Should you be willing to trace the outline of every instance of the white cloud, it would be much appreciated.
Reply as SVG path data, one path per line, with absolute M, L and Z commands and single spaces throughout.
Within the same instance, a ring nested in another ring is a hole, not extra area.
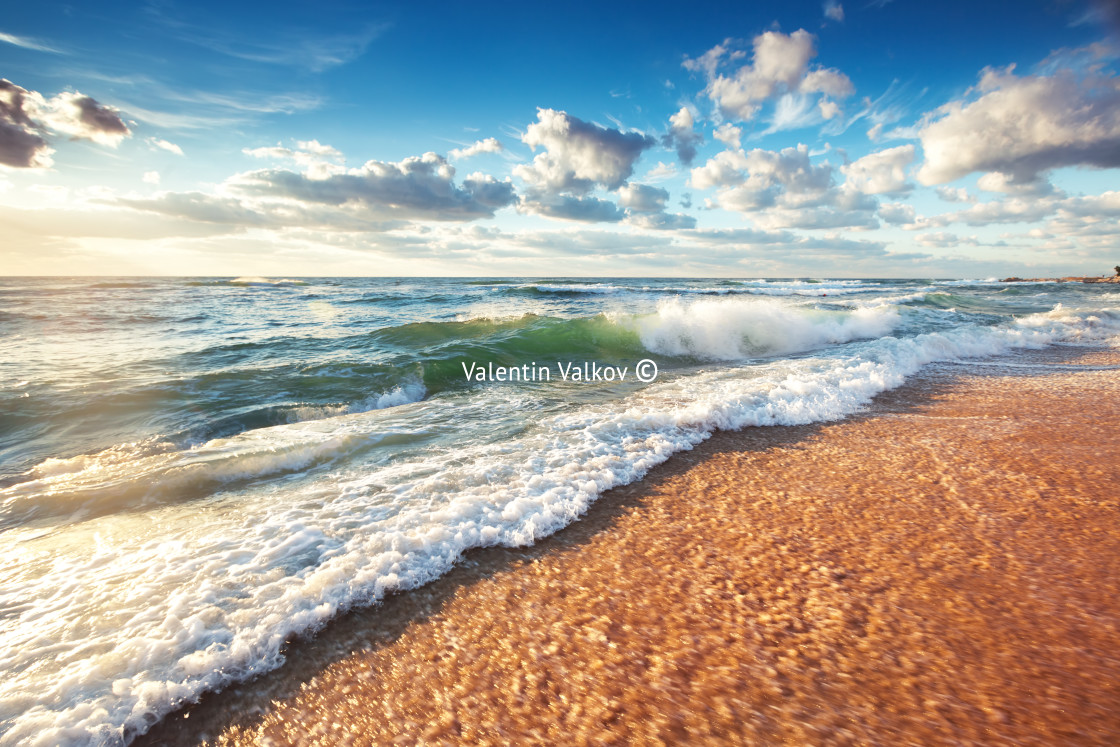
M 974 226 L 981 226 L 994 223 L 1033 222 L 1040 220 L 1054 213 L 1058 203 L 1052 199 L 1032 199 L 1014 197 L 1006 199 L 975 204 L 964 210 L 929 217 L 928 222 L 932 225 L 943 226 L 955 223 L 963 223 Z
M 50 46 L 39 41 L 28 37 L 23 37 L 11 34 L 0 32 L 0 42 L 9 44 L 31 50 L 57 54 L 65 54 L 60 50 Z
M 657 181 L 669 178 L 677 174 L 678 170 L 675 164 L 666 164 L 659 161 L 644 177 L 644 181 Z
M 616 222 L 625 217 L 625 212 L 612 202 L 589 194 L 598 187 L 613 191 L 622 188 L 633 173 L 634 165 L 644 150 L 653 146 L 656 141 L 638 132 L 624 132 L 581 120 L 564 112 L 550 109 L 538 109 L 538 121 L 528 127 L 521 140 L 533 148 L 543 148 L 544 152 L 537 154 L 531 163 L 515 166 L 513 174 L 526 182 L 527 188 L 518 205 L 519 211 L 570 220 Z
M 158 171 L 148 171 L 143 174 L 142 179 L 143 182 L 148 184 L 157 185 L 160 183 L 161 179 L 160 175 Z
M 888 194 L 897 195 L 911 191 L 913 186 L 906 181 L 905 168 L 914 160 L 915 150 L 914 145 L 905 145 L 872 153 L 840 168 L 845 175 L 847 185 L 865 194 Z
M 146 141 L 151 147 L 169 152 L 180 156 L 184 155 L 182 148 L 178 145 L 165 140 L 153 137 L 151 137 L 146 139 Z
M 663 189 L 635 183 L 626 185 L 619 189 L 619 205 L 636 212 L 658 212 L 664 209 L 670 194 Z
M 822 118 L 828 120 L 833 119 L 840 115 L 840 109 L 838 104 L 830 99 L 822 97 L 817 104 Z
M 471 145 L 464 148 L 452 149 L 447 156 L 452 160 L 460 160 L 484 153 L 497 153 L 502 151 L 503 147 L 500 141 L 493 137 L 477 141 Z
M 943 186 L 937 188 L 936 192 L 941 199 L 947 202 L 968 203 L 975 202 L 976 198 L 969 194 L 967 189 Z
M 831 20 L 838 22 L 843 22 L 845 18 L 844 11 L 842 5 L 834 0 L 830 0 L 824 4 L 824 15 Z
M 718 126 L 713 133 L 714 138 L 732 148 L 741 148 L 741 143 L 742 129 L 730 123 L 725 122 Z
M 729 54 L 728 46 L 718 45 L 697 60 L 686 60 L 685 68 L 704 72 L 708 79 L 707 94 L 727 116 L 743 120 L 752 120 L 765 102 L 788 95 L 786 120 L 790 120 L 789 110 L 803 108 L 796 97 L 822 94 L 833 99 L 843 99 L 854 91 L 849 77 L 836 70 L 817 67 L 810 69 L 810 62 L 817 53 L 813 35 L 802 29 L 788 35 L 775 31 L 768 31 L 754 38 L 752 62 L 727 75 L 716 72 L 720 65 L 741 55 Z M 810 105 L 806 109 L 816 109 Z
M 31 116 L 48 129 L 71 136 L 76 139 L 88 140 L 114 148 L 131 132 L 121 119 L 116 109 L 102 105 L 94 99 L 77 92 L 66 92 L 47 100 L 34 93 L 29 94 Z
M 915 208 L 911 205 L 903 203 L 886 203 L 880 206 L 878 213 L 880 218 L 885 222 L 892 225 L 913 225 L 917 222 L 917 218 Z
M 1017 181 L 1013 176 L 999 172 L 989 172 L 980 177 L 977 181 L 977 186 L 982 190 L 990 192 L 996 192 L 1021 196 L 1034 196 L 1039 197 L 1052 194 L 1054 190 L 1053 185 L 1047 180 L 1041 176 L 1027 181 Z
M 628 184 L 619 189 L 620 205 L 627 210 L 627 223 L 642 228 L 656 230 L 687 229 L 695 227 L 697 221 L 693 217 L 679 213 L 669 214 L 664 211 L 669 198 L 669 193 L 663 189 L 640 184 Z
M 652 230 L 683 230 L 696 228 L 696 220 L 693 216 L 677 213 L 656 212 L 658 213 L 631 213 L 627 219 L 628 224 L 641 228 Z
M 304 173 L 311 179 L 320 180 L 328 178 L 332 175 L 346 173 L 343 163 L 344 157 L 342 153 L 332 146 L 320 144 L 316 139 L 308 141 L 297 141 L 294 150 L 281 145 L 242 149 L 244 154 L 257 158 L 280 160 L 292 160 L 298 165 L 304 167 Z
M 585 193 L 598 184 L 610 190 L 618 189 L 632 174 L 634 164 L 643 151 L 654 144 L 654 140 L 636 132 L 623 132 L 581 120 L 562 111 L 538 108 L 538 123 L 530 124 L 521 140 L 534 149 L 543 147 L 545 152 L 537 155 L 531 164 L 523 164 L 515 168 L 514 174 L 537 188 L 553 191 L 568 191 Z
M 944 232 L 936 232 L 932 233 L 920 234 L 915 237 L 916 242 L 924 246 L 930 247 L 941 248 L 955 246 L 961 243 L 961 239 L 955 234 Z
M 954 101 L 938 109 L 919 132 L 926 160 L 918 171 L 918 180 L 926 185 L 942 184 L 975 172 L 1001 172 L 1004 185 L 1025 185 L 1037 181 L 1042 173 L 1057 167 L 1079 165 L 1103 168 L 1120 167 L 1120 79 L 1096 73 L 1080 76 L 1065 70 L 1050 76 L 1016 76 L 1012 68 L 984 71 L 971 99 Z
M 703 166 L 692 169 L 690 184 L 697 188 L 729 188 L 721 196 L 721 203 L 726 199 L 738 209 L 748 209 L 773 205 L 780 194 L 789 206 L 800 205 L 814 200 L 829 190 L 832 185 L 832 167 L 826 163 L 815 166 L 811 163 L 807 146 L 800 145 L 795 148 L 786 148 L 779 152 L 755 149 L 747 153 L 741 150 L 726 150 L 716 155 Z
M 750 214 L 757 224 L 770 228 L 834 228 L 845 227 L 872 228 L 878 225 L 874 215 L 877 205 L 876 199 L 848 186 L 839 187 L 835 185 L 833 168 L 828 162 L 813 165 L 807 145 L 800 145 L 779 152 L 757 149 L 751 151 L 729 150 L 719 153 L 705 164 L 692 170 L 690 184 L 699 189 L 716 188 L 716 198 L 709 201 L 709 206 Z
M 721 152 L 707 161 L 703 166 L 696 167 L 691 170 L 689 184 L 698 189 L 707 189 L 715 187 L 727 187 L 743 183 L 746 178 L 745 170 L 749 167 L 745 152 L 740 149 L 728 149 Z
M 670 129 L 664 140 L 665 145 L 676 149 L 680 161 L 686 166 L 691 164 L 697 154 L 697 146 L 703 142 L 703 136 L 694 131 L 694 116 L 689 107 L 682 107 L 679 111 L 670 117 Z

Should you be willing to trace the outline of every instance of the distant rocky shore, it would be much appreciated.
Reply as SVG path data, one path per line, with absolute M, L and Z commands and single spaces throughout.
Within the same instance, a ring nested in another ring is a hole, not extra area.
M 1002 279 L 1001 282 L 1009 283 L 1014 282 L 1069 282 L 1092 283 L 1107 283 L 1120 284 L 1120 276 L 1115 276 L 1107 277 L 1103 276 L 1095 277 L 1085 277 L 1069 276 L 1058 278 L 1030 278 L 1010 277 Z

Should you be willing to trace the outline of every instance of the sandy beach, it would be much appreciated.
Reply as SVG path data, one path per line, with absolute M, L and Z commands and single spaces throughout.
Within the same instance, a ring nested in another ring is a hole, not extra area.
M 678 455 L 638 483 L 607 493 L 580 522 L 529 549 L 482 549 L 436 583 L 345 616 L 312 640 L 293 643 L 286 667 L 167 718 L 136 744 L 661 744 L 946 744 L 950 743 L 1107 744 L 1120 740 L 1120 430 L 1120 353 L 1064 346 L 966 364 L 934 366 L 901 388 L 879 396 L 866 413 L 831 425 L 757 428 L 717 435 L 691 452 Z

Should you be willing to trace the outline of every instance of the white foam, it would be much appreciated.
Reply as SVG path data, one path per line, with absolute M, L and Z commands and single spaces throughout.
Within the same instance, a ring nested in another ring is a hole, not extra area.
M 382 409 L 418 402 L 426 396 L 426 389 L 419 381 L 400 385 L 388 391 L 371 395 L 365 399 L 347 404 L 331 406 L 304 406 L 293 408 L 287 412 L 289 422 L 297 422 L 327 418 Z
M 241 277 L 228 281 L 230 285 L 236 285 L 254 287 L 295 286 L 305 286 L 309 284 L 306 281 L 293 279 L 272 279 L 256 276 L 250 277 Z
M 807 351 L 826 345 L 882 336 L 890 332 L 901 320 L 894 306 L 880 305 L 849 311 L 828 311 L 786 304 L 776 300 L 736 298 L 683 301 L 677 297 L 660 301 L 656 314 L 636 317 L 628 322 L 637 331 L 644 346 L 652 353 L 675 356 L 689 356 L 701 359 L 730 361 L 758 356 Z
M 228 438 L 215 439 L 184 450 L 175 450 L 173 444 L 158 439 L 115 446 L 100 452 L 63 459 L 49 458 L 32 468 L 23 481 L 0 490 L 0 516 L 71 514 L 75 512 L 100 513 L 129 506 L 188 498 L 226 483 L 303 470 L 318 463 L 342 457 L 355 449 L 378 441 L 391 433 L 370 428 L 366 419 L 341 417 L 419 402 L 425 393 L 421 384 L 407 384 L 341 408 L 334 414 L 327 408 L 306 408 L 313 420 L 247 431 Z M 333 419 L 325 428 L 316 427 L 316 420 Z

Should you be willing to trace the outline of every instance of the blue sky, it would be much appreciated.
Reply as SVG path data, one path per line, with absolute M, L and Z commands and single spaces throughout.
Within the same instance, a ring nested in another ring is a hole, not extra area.
M 13 274 L 931 276 L 982 277 L 1005 274 L 1104 273 L 1120 260 L 1120 87 L 1116 5 L 1082 1 L 996 2 L 620 3 L 517 4 L 304 2 L 218 3 L 161 1 L 83 5 L 44 1 L 9 9 L 0 23 L 0 257 L 0 272 Z

